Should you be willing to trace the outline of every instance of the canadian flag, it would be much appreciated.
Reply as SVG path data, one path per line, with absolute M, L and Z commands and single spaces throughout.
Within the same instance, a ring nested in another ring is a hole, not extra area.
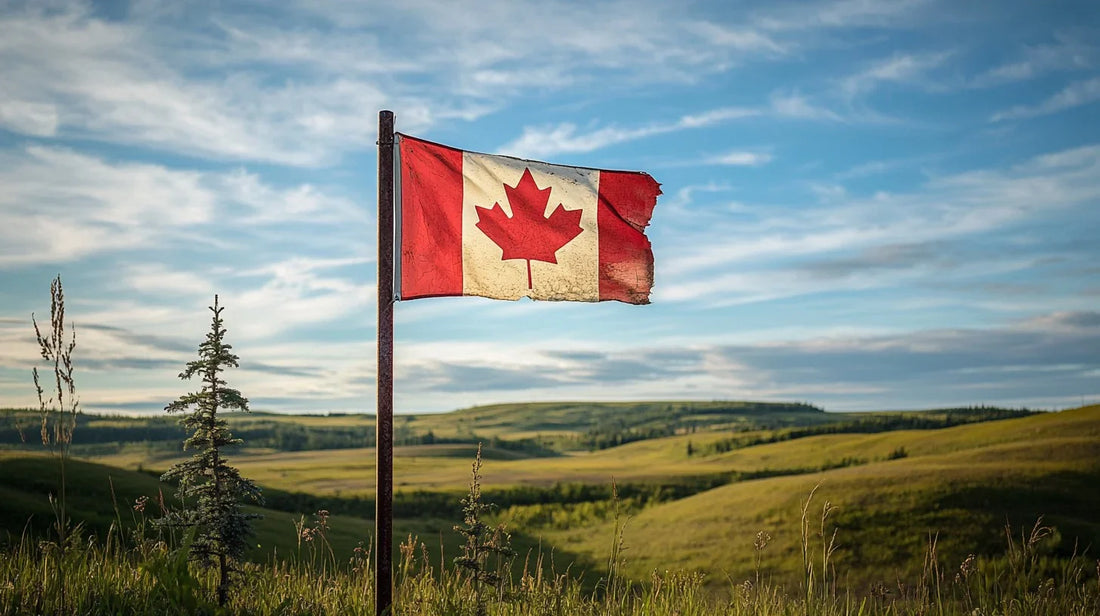
M 661 189 L 649 174 L 571 167 L 465 151 L 398 134 L 398 196 L 396 297 L 403 300 L 426 297 L 467 295 L 513 300 L 525 297 L 541 300 L 592 301 L 616 300 L 634 304 L 647 304 L 653 281 L 653 256 L 649 240 L 644 233 Z

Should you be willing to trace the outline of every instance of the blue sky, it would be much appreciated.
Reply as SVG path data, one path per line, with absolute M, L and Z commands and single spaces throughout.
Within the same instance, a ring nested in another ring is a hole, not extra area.
M 834 411 L 982 404 L 1059 408 L 1100 400 L 1100 14 L 1092 2 L 869 0 L 774 2 L 351 1 L 221 2 L 0 2 L 0 406 L 35 406 L 30 370 L 37 358 L 29 315 L 49 313 L 49 280 L 60 272 L 78 334 L 75 377 L 86 410 L 155 413 L 190 386 L 175 378 L 209 328 L 207 305 L 220 293 L 229 334 L 243 365 L 228 377 L 261 410 L 312 412 L 374 410 L 375 148 L 378 109 L 393 109 L 402 132 L 468 149 L 591 167 L 649 171 L 664 187 L 649 231 L 657 262 L 652 305 L 499 302 L 470 298 L 416 300 L 396 305 L 396 412 L 439 411 L 502 400 L 741 399 L 809 401 Z

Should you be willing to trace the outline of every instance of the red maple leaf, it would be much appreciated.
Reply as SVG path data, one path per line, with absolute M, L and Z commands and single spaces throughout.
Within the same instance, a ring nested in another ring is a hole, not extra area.
M 560 202 L 548 217 L 544 214 L 552 188 L 539 189 L 528 167 L 523 174 L 515 187 L 503 185 L 513 214 L 509 218 L 498 202 L 491 208 L 476 206 L 478 218 L 477 227 L 503 251 L 502 260 L 523 259 L 527 261 L 528 289 L 532 289 L 531 260 L 557 264 L 556 252 L 584 231 L 580 226 L 582 210 L 566 210 Z

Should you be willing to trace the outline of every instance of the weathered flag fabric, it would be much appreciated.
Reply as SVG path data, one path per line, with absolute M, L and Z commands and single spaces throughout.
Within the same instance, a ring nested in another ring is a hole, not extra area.
M 648 304 L 653 281 L 653 254 L 645 230 L 660 192 L 659 185 L 649 174 L 562 166 L 507 157 L 468 152 L 398 134 L 398 240 L 399 252 L 396 296 L 402 300 L 438 296 L 475 296 L 513 300 L 525 297 L 540 300 L 591 301 L 615 300 L 635 304 Z

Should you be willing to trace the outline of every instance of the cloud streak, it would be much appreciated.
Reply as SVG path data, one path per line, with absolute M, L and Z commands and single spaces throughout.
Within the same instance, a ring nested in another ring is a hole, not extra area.
M 1059 32 L 1055 36 L 1057 43 L 1026 46 L 1018 59 L 1000 64 L 981 73 L 972 79 L 970 86 L 977 88 L 992 87 L 1032 79 L 1051 72 L 1085 70 L 1095 67 L 1100 50 L 1085 38 Z
M 1100 99 L 1100 76 L 1091 79 L 1073 82 L 1054 95 L 1035 105 L 1019 105 L 993 114 L 990 118 L 990 122 L 998 122 L 1028 118 L 1053 114 L 1069 109 L 1094 103 Z
M 798 93 L 776 93 L 772 94 L 767 105 L 756 107 L 723 107 L 683 116 L 672 122 L 656 122 L 628 128 L 612 126 L 581 128 L 570 122 L 536 127 L 526 126 L 519 137 L 499 148 L 500 152 L 523 157 L 544 157 L 566 153 L 585 153 L 654 136 L 710 127 L 736 120 L 757 117 L 767 117 L 783 119 L 837 122 L 846 121 L 839 113 L 817 105 Z
M 769 153 L 764 152 L 742 151 L 732 151 L 723 154 L 705 159 L 705 164 L 710 164 L 724 166 L 741 166 L 754 167 L 764 165 L 772 161 L 774 157 Z
M 1091 146 L 1036 156 L 1009 169 L 973 171 L 931 179 L 921 191 L 910 193 L 879 193 L 863 198 L 846 196 L 830 206 L 806 210 L 755 208 L 756 220 L 683 230 L 694 239 L 681 238 L 684 245 L 697 246 L 669 258 L 660 272 L 666 277 L 655 289 L 656 297 L 668 301 L 752 302 L 840 288 L 863 289 L 904 284 L 952 275 L 967 277 L 982 272 L 1030 268 L 1035 259 L 1021 255 L 973 255 L 963 248 L 970 237 L 1017 228 L 1025 222 L 1100 200 L 1100 147 Z M 951 254 L 944 242 L 959 242 L 962 257 L 952 262 L 941 257 Z
M 982 403 L 1024 405 L 1037 395 L 1071 404 L 1081 395 L 1100 395 L 1090 375 L 1100 367 L 1100 312 L 1082 311 L 1052 313 L 990 329 L 932 329 L 890 334 L 810 337 L 756 344 L 670 344 L 613 351 L 509 350 L 492 346 L 485 348 L 478 366 L 440 360 L 416 367 L 417 383 L 403 383 L 406 387 L 473 395 L 483 402 L 525 399 L 634 399 L 684 396 L 731 399 L 823 401 L 831 410 L 860 410 Z M 527 359 L 523 365 L 512 364 L 512 355 L 521 352 Z M 401 371 L 413 371 L 407 363 Z
M 374 117 L 363 111 L 390 106 L 401 110 L 403 130 L 417 132 L 446 119 L 475 120 L 536 88 L 544 91 L 596 83 L 608 72 L 638 83 L 667 82 L 724 70 L 745 58 L 781 56 L 785 46 L 753 26 L 716 25 L 656 2 L 579 5 L 563 1 L 520 6 L 498 0 L 481 4 L 476 16 L 448 2 L 420 1 L 385 6 L 338 3 L 293 4 L 272 9 L 274 16 L 310 25 L 292 29 L 272 26 L 272 19 L 260 20 L 245 7 L 227 6 L 216 17 L 181 6 L 175 13 L 134 6 L 127 21 L 104 20 L 84 3 L 61 4 L 49 11 L 32 4 L 0 15 L 0 61 L 5 67 L 5 87 L 0 97 L 0 126 L 24 135 L 91 138 L 207 157 L 271 162 L 291 166 L 330 165 L 345 152 L 366 150 L 374 139 Z M 199 26 L 183 32 L 179 22 Z
M 240 170 L 225 172 L 194 171 L 147 163 L 113 162 L 62 148 L 33 145 L 17 152 L 0 152 L 0 202 L 7 223 L 0 228 L 0 269 L 30 264 L 63 262 L 104 253 L 117 253 L 151 247 L 195 242 L 195 232 L 214 229 L 223 232 L 236 226 L 255 229 L 257 225 L 288 223 L 315 225 L 368 225 L 364 212 L 348 199 L 330 195 L 309 183 L 280 189 L 262 182 L 257 176 Z M 201 242 L 216 241 L 217 234 L 207 234 Z

